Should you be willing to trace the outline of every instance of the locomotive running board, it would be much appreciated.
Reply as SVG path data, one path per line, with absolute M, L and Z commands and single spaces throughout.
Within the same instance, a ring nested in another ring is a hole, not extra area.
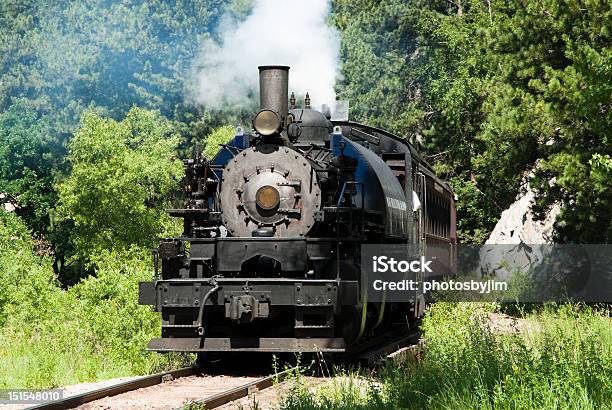
M 343 338 L 203 338 L 154 338 L 149 343 L 146 351 L 165 352 L 177 351 L 186 352 L 228 351 L 251 352 L 343 352 L 347 349 Z

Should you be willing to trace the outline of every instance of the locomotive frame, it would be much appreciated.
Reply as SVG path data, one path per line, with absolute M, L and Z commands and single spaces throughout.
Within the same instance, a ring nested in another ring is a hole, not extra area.
M 184 231 L 181 237 L 163 239 L 155 251 L 156 279 L 139 285 L 139 303 L 151 306 L 162 315 L 161 337 L 151 340 L 147 350 L 163 352 L 177 351 L 188 352 L 250 351 L 269 352 L 343 352 L 371 336 L 407 327 L 422 315 L 425 303 L 424 295 L 415 293 L 410 303 L 371 303 L 360 289 L 360 245 L 369 243 L 454 245 L 456 241 L 456 215 L 453 192 L 407 141 L 384 130 L 350 121 L 332 121 L 323 113 L 310 108 L 308 95 L 303 108 L 296 108 L 293 94 L 288 108 L 288 66 L 261 66 L 260 71 L 260 111 L 254 118 L 254 132 L 246 134 L 238 128 L 236 137 L 211 160 L 199 155 L 184 161 L 186 173 L 185 189 L 190 198 L 186 208 L 168 210 L 171 216 L 184 218 Z

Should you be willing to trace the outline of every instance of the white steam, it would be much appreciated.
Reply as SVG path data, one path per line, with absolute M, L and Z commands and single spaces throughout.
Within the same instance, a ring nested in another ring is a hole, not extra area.
M 322 104 L 332 104 L 335 100 L 334 86 L 339 68 L 339 37 L 337 31 L 327 24 L 330 8 L 328 0 L 255 0 L 252 12 L 244 21 L 237 21 L 229 16 L 224 16 L 219 30 L 220 44 L 210 39 L 204 43 L 194 71 L 196 84 L 195 101 L 211 109 L 221 109 L 228 106 L 247 107 L 258 101 L 258 65 L 286 65 L 291 67 L 289 74 L 289 93 L 295 91 L 297 97 L 303 97 L 309 91 L 313 107 L 318 107 Z

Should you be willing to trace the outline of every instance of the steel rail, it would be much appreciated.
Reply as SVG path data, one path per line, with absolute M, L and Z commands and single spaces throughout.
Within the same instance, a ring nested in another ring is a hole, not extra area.
M 140 377 L 136 379 L 105 387 L 77 395 L 67 397 L 59 400 L 37 404 L 25 410 L 60 410 L 74 408 L 87 403 L 107 397 L 113 396 L 142 388 L 148 387 L 179 378 L 193 375 L 197 373 L 199 368 L 196 366 L 192 366 L 172 371 L 164 372 L 152 375 Z
M 417 330 L 413 330 L 405 334 L 390 338 L 381 344 L 371 346 L 364 351 L 357 352 L 352 356 L 356 359 L 370 366 L 374 365 L 389 358 L 389 355 L 399 351 L 408 347 L 415 347 L 421 345 L 420 332 Z
M 213 395 L 193 402 L 191 404 L 203 405 L 204 408 L 209 409 L 213 409 L 255 393 L 270 387 L 277 383 L 284 381 L 288 377 L 296 371 L 298 371 L 298 367 L 295 367 L 270 375 L 246 384 Z M 181 406 L 175 410 L 177 410 L 185 408 L 185 406 Z

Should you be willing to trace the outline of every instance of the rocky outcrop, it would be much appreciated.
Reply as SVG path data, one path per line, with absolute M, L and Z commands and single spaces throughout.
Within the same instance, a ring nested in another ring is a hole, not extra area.
M 13 200 L 4 193 L 2 193 L 4 192 L 0 193 L 0 203 L 3 207 L 6 212 L 13 212 L 17 209 L 17 205 L 14 200 Z
M 480 252 L 480 270 L 482 275 L 490 275 L 506 279 L 512 276 L 517 271 L 529 271 L 540 264 L 552 248 L 548 246 L 531 246 L 549 244 L 553 243 L 554 222 L 560 211 L 560 207 L 556 205 L 550 210 L 543 221 L 536 220 L 530 209 L 534 199 L 534 191 L 528 187 L 527 191 L 518 197 L 516 201 L 507 209 L 503 211 L 499 220 Z
M 485 244 L 541 244 L 552 243 L 555 218 L 559 215 L 560 208 L 557 204 L 548 212 L 544 221 L 536 221 L 530 208 L 534 198 L 534 192 L 528 187 L 526 193 L 518 197 L 517 199 L 509 208 L 502 212 L 501 216 L 494 229 Z

